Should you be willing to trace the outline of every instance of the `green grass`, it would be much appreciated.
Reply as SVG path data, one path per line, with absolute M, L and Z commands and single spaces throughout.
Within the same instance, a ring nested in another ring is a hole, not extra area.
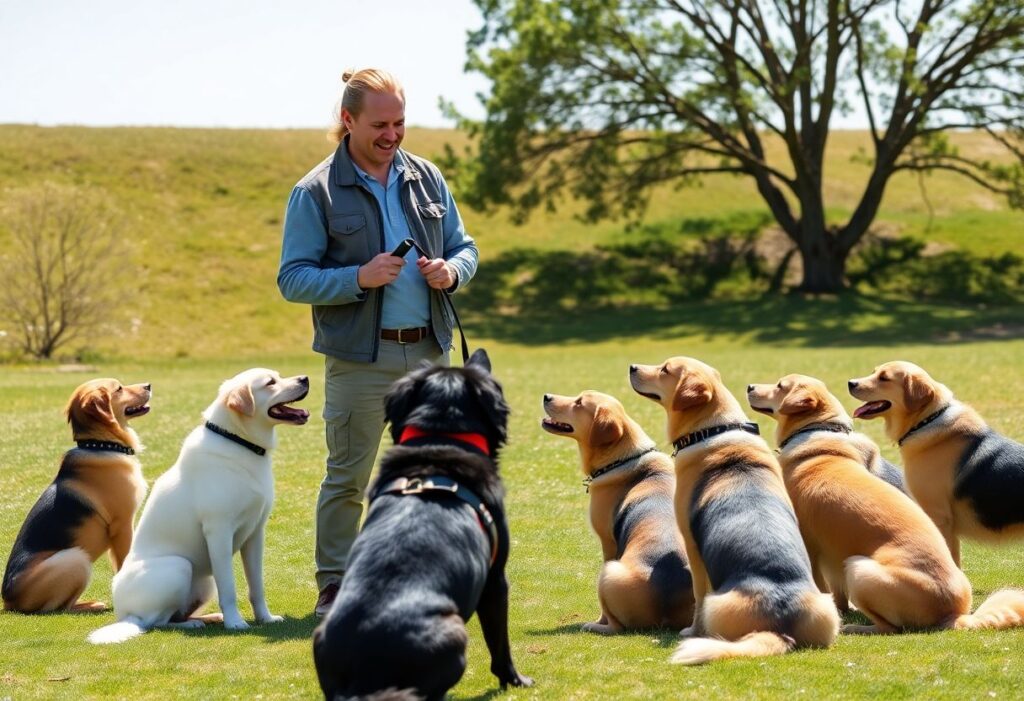
M 757 331 L 708 337 L 687 331 L 685 318 L 669 331 L 617 336 L 614 319 L 592 323 L 603 328 L 603 337 L 534 345 L 497 341 L 485 342 L 513 409 L 510 441 L 502 460 L 513 544 L 508 572 L 512 584 L 510 626 L 513 653 L 519 670 L 537 680 L 536 688 L 509 692 L 508 697 L 526 699 L 863 697 L 1018 698 L 1024 693 L 1024 670 L 1018 662 L 1024 631 L 951 632 L 870 638 L 841 637 L 830 650 L 802 651 L 782 658 L 726 662 L 702 668 L 677 668 L 666 663 L 676 640 L 673 632 L 657 631 L 607 638 L 581 633 L 578 625 L 598 615 L 595 584 L 600 563 L 599 544 L 590 530 L 574 444 L 539 430 L 540 396 L 545 392 L 572 394 L 589 387 L 615 394 L 664 447 L 662 409 L 629 391 L 625 370 L 630 362 L 655 362 L 674 354 L 693 354 L 719 367 L 733 392 L 795 370 L 820 377 L 839 391 L 847 378 L 865 374 L 877 363 L 898 357 L 922 363 L 1010 436 L 1024 436 L 1020 362 L 1024 340 L 936 344 L 919 342 L 915 326 L 875 344 L 858 337 L 856 345 L 761 341 Z M 308 639 L 315 623 L 309 614 L 316 595 L 312 567 L 313 511 L 324 458 L 321 360 L 312 354 L 262 355 L 243 359 L 142 361 L 102 365 L 87 373 L 60 373 L 51 368 L 11 367 L 0 370 L 0 417 L 6 434 L 0 444 L 0 544 L 6 548 L 71 440 L 59 412 L 72 388 L 85 378 L 101 375 L 154 383 L 153 412 L 136 423 L 147 448 L 141 459 L 150 482 L 173 462 L 181 442 L 226 376 L 255 363 L 311 376 L 313 387 L 306 405 L 314 414 L 308 426 L 282 428 L 275 460 L 277 500 L 268 529 L 266 568 L 269 604 L 288 622 L 231 635 L 214 626 L 200 632 L 154 632 L 118 647 L 92 647 L 83 640 L 89 631 L 112 620 L 111 614 L 27 616 L 0 613 L 0 698 L 166 697 L 209 698 L 314 698 L 318 692 Z M 998 587 L 1024 584 L 1024 543 L 995 548 L 967 545 L 963 561 L 979 601 Z M 476 619 L 471 622 L 468 671 L 451 695 L 453 699 L 490 698 L 497 690 Z M 109 601 L 110 566 L 101 559 L 86 595 Z M 881 442 L 880 424 L 861 422 L 861 429 Z M 898 317 L 876 310 L 877 317 L 895 325 Z M 895 448 L 883 442 L 885 456 L 897 459 Z M 770 434 L 770 419 L 756 418 Z M 238 573 L 241 600 L 245 582 Z

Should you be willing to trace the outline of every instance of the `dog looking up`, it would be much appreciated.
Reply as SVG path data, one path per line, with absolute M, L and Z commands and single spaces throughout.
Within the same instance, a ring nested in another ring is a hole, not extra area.
M 886 436 L 898 443 L 910 493 L 939 528 L 956 563 L 960 564 L 960 536 L 992 542 L 1024 537 L 1024 445 L 995 433 L 974 409 L 956 399 L 950 390 L 913 363 L 898 361 L 879 366 L 871 375 L 849 381 L 850 394 L 865 403 L 854 412 L 854 417 L 866 419 L 884 418 Z
M 630 381 L 636 392 L 662 405 L 667 414 L 669 438 L 675 446 L 676 491 L 675 510 L 692 571 L 696 606 L 693 626 L 683 633 L 691 638 L 682 643 L 671 658 L 674 663 L 697 664 L 730 657 L 751 657 L 783 654 L 799 646 L 829 647 L 839 630 L 839 615 L 830 595 L 821 593 L 813 580 L 811 566 L 783 480 L 779 463 L 714 368 L 692 358 L 674 357 L 657 366 L 630 365 Z
M 748 397 L 751 407 L 778 420 L 776 434 L 786 486 L 792 499 L 816 575 L 826 582 L 841 609 L 845 611 L 847 597 L 873 622 L 870 626 L 848 625 L 842 630 L 855 633 L 886 633 L 939 628 L 1002 628 L 1021 624 L 1024 611 L 1024 592 L 998 591 L 971 616 L 971 584 L 953 560 L 941 534 L 922 509 L 907 496 L 863 470 L 863 437 L 848 433 L 849 418 L 839 402 L 819 380 L 801 375 L 787 375 L 775 384 L 748 385 Z
M 100 602 L 77 602 L 91 579 L 92 564 L 108 549 L 115 573 L 120 569 L 128 553 L 133 538 L 133 518 L 147 491 L 137 454 L 143 450 L 138 437 L 127 421 L 149 413 L 150 384 L 125 385 L 114 379 L 99 379 L 84 383 L 74 391 L 64 411 L 78 446 L 65 453 L 57 474 L 30 511 L 16 539 L 8 561 L 2 585 L 4 609 L 38 614 L 57 610 L 102 611 L 107 606 Z
M 257 623 L 279 622 L 283 618 L 271 614 L 264 599 L 263 554 L 266 523 L 273 503 L 274 491 L 271 456 L 276 444 L 275 427 L 279 424 L 302 425 L 308 420 L 309 412 L 288 405 L 304 398 L 309 388 L 307 376 L 283 378 L 273 370 L 254 368 L 223 383 L 215 400 L 203 413 L 204 421 L 186 437 L 176 463 L 157 479 L 143 512 L 128 559 L 113 581 L 114 610 L 118 622 L 94 631 L 87 638 L 94 644 L 122 642 L 157 626 L 199 628 L 207 621 L 222 620 L 226 629 L 239 630 L 248 628 L 238 609 L 232 557 L 239 550 Z M 221 612 L 202 619 L 192 617 L 216 593 Z
M 503 489 L 498 472 L 497 456 L 506 439 L 509 409 L 485 352 L 478 349 L 463 367 L 423 366 L 396 382 L 384 400 L 395 446 L 384 455 L 377 480 L 369 492 L 370 504 L 363 527 L 353 544 L 349 565 L 333 606 L 314 634 L 314 659 L 321 687 L 327 699 L 362 697 L 395 688 L 394 698 L 441 699 L 465 671 L 467 638 L 465 624 L 476 611 L 491 658 L 491 670 L 502 686 L 530 686 L 533 682 L 514 669 L 508 636 L 508 584 L 505 572 L 510 540 L 503 505 Z
M 590 522 L 601 543 L 604 560 L 598 582 L 598 596 L 601 608 L 600 620 L 582 625 L 585 631 L 608 634 L 626 630 L 667 626 L 679 630 L 692 624 L 694 601 L 691 575 L 686 563 L 685 545 L 677 526 L 673 507 L 675 477 L 672 459 L 655 449 L 655 444 L 613 396 L 587 390 L 576 397 L 544 394 L 543 407 L 548 416 L 541 421 L 542 428 L 555 435 L 566 436 L 577 442 L 590 499 Z

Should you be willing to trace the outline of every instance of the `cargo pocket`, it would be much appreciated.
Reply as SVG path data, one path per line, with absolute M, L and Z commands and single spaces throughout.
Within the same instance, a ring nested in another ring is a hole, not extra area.
M 328 464 L 332 466 L 338 466 L 347 461 L 350 453 L 350 427 L 351 411 L 331 409 L 325 406 L 323 413 L 326 433 L 326 440 L 329 452 L 328 459 Z

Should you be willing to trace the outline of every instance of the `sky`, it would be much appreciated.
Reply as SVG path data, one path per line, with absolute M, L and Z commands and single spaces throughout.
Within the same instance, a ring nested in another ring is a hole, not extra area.
M 345 68 L 382 67 L 394 73 L 406 89 L 406 120 L 413 126 L 452 127 L 437 105 L 440 96 L 455 103 L 459 110 L 479 119 L 484 113 L 475 94 L 488 88 L 487 80 L 476 74 L 464 74 L 466 33 L 481 26 L 480 14 L 470 0 L 305 0 L 298 2 L 259 0 L 0 0 L 0 123 L 236 127 L 327 127 L 342 89 L 341 74 Z

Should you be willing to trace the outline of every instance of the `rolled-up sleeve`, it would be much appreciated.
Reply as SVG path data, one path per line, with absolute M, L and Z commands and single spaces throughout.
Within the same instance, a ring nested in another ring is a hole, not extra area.
M 456 283 L 449 291 L 453 292 L 465 285 L 475 274 L 478 264 L 478 250 L 474 240 L 466 231 L 453 196 L 442 176 L 441 180 L 445 201 L 446 211 L 442 220 L 444 240 L 444 259 L 455 268 L 458 276 Z
M 366 294 L 359 286 L 357 280 L 358 266 L 326 268 L 321 265 L 328 247 L 328 235 L 325 218 L 314 198 L 305 188 L 298 186 L 292 191 L 286 210 L 283 233 L 281 257 L 277 281 L 280 292 L 287 301 L 320 305 L 338 305 L 359 302 L 366 299 Z

